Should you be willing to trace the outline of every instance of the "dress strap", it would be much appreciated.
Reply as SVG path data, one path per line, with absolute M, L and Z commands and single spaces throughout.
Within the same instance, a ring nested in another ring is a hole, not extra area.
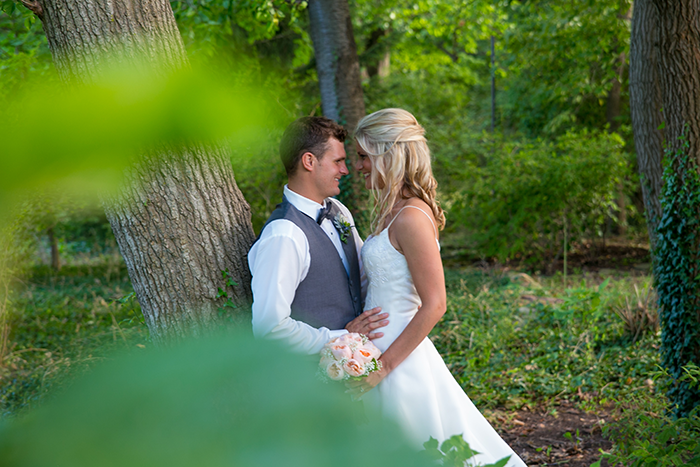
M 403 207 L 402 207 L 393 218 L 389 224 L 386 229 L 388 232 L 388 230 L 396 219 L 397 219 L 400 213 L 407 208 L 413 208 L 418 210 L 424 214 L 428 219 L 433 227 L 436 241 L 437 241 L 437 230 L 434 223 L 429 214 L 417 206 L 408 205 Z

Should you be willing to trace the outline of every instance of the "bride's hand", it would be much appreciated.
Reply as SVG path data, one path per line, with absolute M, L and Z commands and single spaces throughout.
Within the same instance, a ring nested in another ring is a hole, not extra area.
M 346 382 L 347 392 L 353 396 L 353 398 L 358 399 L 365 393 L 369 391 L 379 384 L 388 374 L 388 371 L 385 367 L 381 369 L 371 373 L 366 377 L 363 378 L 359 381 L 351 380 Z

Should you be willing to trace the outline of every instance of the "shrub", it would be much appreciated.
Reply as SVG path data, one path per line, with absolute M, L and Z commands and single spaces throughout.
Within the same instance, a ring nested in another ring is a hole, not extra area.
M 466 163 L 462 171 L 462 186 L 444 195 L 452 223 L 470 232 L 474 248 L 478 254 L 503 260 L 514 259 L 527 259 L 532 262 L 553 261 L 562 255 L 565 243 L 602 235 L 607 215 L 616 208 L 615 200 L 621 183 L 630 175 L 630 168 L 623 150 L 623 142 L 617 134 L 583 130 L 579 132 L 569 132 L 553 141 L 489 141 L 491 153 L 483 156 L 483 165 Z
M 700 465 L 700 409 L 696 408 L 687 417 L 673 418 L 667 411 L 669 400 L 661 395 L 644 391 L 618 401 L 617 412 L 618 419 L 613 423 L 604 427 L 604 434 L 615 442 L 612 451 L 602 456 L 612 465 L 623 465 L 632 467 L 643 466 L 661 466 Z M 696 379 L 700 374 L 697 367 L 685 369 L 688 380 Z M 670 383 L 670 375 L 663 371 L 656 375 L 661 377 L 662 386 Z
M 625 297 L 624 304 L 613 308 L 619 317 L 623 320 L 626 331 L 634 342 L 646 334 L 657 332 L 659 327 L 659 319 L 656 294 L 650 283 L 641 293 L 635 283 L 634 288 L 635 295 L 631 302 L 627 296 Z

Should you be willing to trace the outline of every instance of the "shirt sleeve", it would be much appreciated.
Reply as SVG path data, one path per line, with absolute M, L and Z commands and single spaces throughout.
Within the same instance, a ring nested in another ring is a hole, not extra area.
M 297 288 L 308 272 L 310 261 L 308 242 L 302 231 L 292 222 L 285 220 L 277 220 L 268 225 L 260 238 L 253 247 L 249 255 L 249 265 L 252 275 L 251 285 L 253 294 L 252 319 L 253 332 L 256 337 L 262 337 L 286 341 L 294 351 L 309 354 L 319 353 L 323 346 L 331 339 L 346 333 L 346 330 L 330 330 L 324 327 L 315 328 L 303 322 L 291 318 L 291 307 Z

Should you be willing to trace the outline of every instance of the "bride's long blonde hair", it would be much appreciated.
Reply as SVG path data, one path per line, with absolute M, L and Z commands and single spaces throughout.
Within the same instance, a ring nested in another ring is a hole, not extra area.
M 437 183 L 432 173 L 430 152 L 424 135 L 425 131 L 412 114 L 402 109 L 388 108 L 373 113 L 362 118 L 358 124 L 354 136 L 361 149 L 369 156 L 372 163 L 371 183 L 374 202 L 372 217 L 372 228 L 375 236 L 383 229 L 394 205 L 401 199 L 416 197 L 427 203 L 440 229 L 445 226 L 445 216 L 436 198 Z M 404 189 L 410 192 L 409 196 L 404 195 Z

